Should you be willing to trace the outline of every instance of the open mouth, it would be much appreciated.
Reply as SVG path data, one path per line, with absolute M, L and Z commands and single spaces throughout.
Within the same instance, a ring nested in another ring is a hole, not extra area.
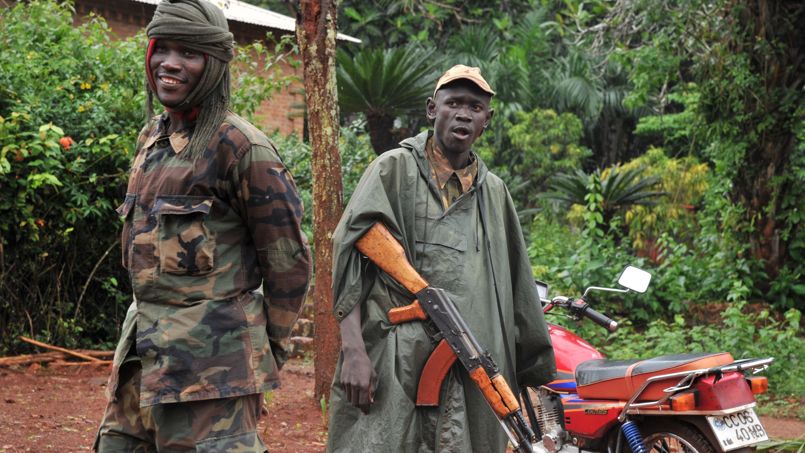
M 158 78 L 160 82 L 166 85 L 173 86 L 182 84 L 184 81 L 180 79 L 165 75 L 160 75 Z
M 460 126 L 452 129 L 452 134 L 457 138 L 462 140 L 468 138 L 470 135 L 470 129 L 462 126 Z

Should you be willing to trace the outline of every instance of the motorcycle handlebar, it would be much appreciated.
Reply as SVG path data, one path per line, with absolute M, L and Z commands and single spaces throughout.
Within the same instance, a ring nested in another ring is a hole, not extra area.
M 573 301 L 571 306 L 573 310 L 579 314 L 588 318 L 597 324 L 605 328 L 609 331 L 612 332 L 616 331 L 618 327 L 618 323 L 605 315 L 591 308 L 582 298 Z
M 599 325 L 605 328 L 609 331 L 612 332 L 616 331 L 618 327 L 618 323 L 610 318 L 593 309 L 588 307 L 584 314 L 586 316 L 594 322 Z

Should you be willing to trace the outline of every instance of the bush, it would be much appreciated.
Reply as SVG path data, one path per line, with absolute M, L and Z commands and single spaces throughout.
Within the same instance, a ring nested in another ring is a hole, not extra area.
M 70 346 L 88 346 L 100 340 L 113 340 L 129 299 L 117 289 L 127 280 L 119 263 L 119 222 L 113 212 L 123 193 L 129 161 L 142 116 L 142 78 L 132 76 L 131 68 L 141 67 L 142 49 L 133 39 L 110 44 L 109 29 L 102 20 L 96 19 L 74 28 L 69 8 L 49 2 L 31 2 L 3 10 L 0 61 L 0 183 L 3 195 L 0 201 L 0 297 L 5 303 L 0 315 L 1 353 L 12 349 L 19 333 Z
M 537 194 L 545 189 L 548 178 L 557 173 L 568 172 L 580 167 L 584 160 L 591 155 L 591 151 L 579 144 L 583 133 L 583 123 L 572 113 L 558 113 L 549 109 L 536 109 L 530 112 L 515 111 L 513 122 L 503 118 L 504 126 L 498 131 L 505 131 L 505 138 L 496 137 L 492 134 L 483 134 L 476 148 L 479 154 L 495 173 L 507 182 L 515 202 L 518 208 L 532 208 L 538 205 Z
M 673 231 L 675 236 L 689 243 L 698 231 L 698 226 L 695 221 L 695 211 L 702 201 L 708 186 L 708 178 L 709 170 L 706 164 L 700 163 L 693 157 L 672 158 L 667 156 L 663 149 L 651 147 L 646 153 L 622 166 L 623 170 L 636 169 L 640 168 L 644 177 L 660 177 L 660 183 L 657 189 L 667 195 L 658 200 L 658 204 L 651 206 L 633 206 L 624 213 L 624 223 L 628 226 L 629 236 L 634 247 L 650 253 L 654 241 L 664 232 Z
M 78 142 L 86 138 L 120 134 L 135 137 L 140 127 L 130 127 L 141 122 L 143 101 L 142 38 L 114 42 L 106 22 L 97 17 L 78 27 L 73 27 L 71 12 L 66 6 L 44 1 L 19 2 L 15 7 L 2 10 L 0 17 L 3 27 L 0 37 L 3 50 L 0 54 L 0 114 L 7 117 L 10 112 L 29 113 L 31 125 L 54 123 L 64 128 L 65 132 Z

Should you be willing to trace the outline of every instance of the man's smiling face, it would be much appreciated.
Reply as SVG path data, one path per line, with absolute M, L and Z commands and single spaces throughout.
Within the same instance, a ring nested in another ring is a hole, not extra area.
M 175 107 L 181 104 L 198 84 L 204 71 L 206 61 L 204 55 L 186 47 L 180 42 L 160 38 L 155 44 L 149 62 L 149 67 L 157 97 L 162 105 L 169 107 Z
M 436 143 L 445 154 L 459 154 L 468 152 L 475 141 L 481 134 L 491 118 L 493 112 L 489 107 L 491 96 L 483 91 L 476 85 L 470 81 L 462 79 L 451 83 L 439 89 L 433 98 L 428 98 L 427 109 L 427 117 L 433 124 Z

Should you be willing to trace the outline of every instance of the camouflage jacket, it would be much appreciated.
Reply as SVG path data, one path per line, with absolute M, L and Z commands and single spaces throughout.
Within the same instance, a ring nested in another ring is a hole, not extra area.
M 278 369 L 284 359 L 287 340 L 307 292 L 311 265 L 308 243 L 300 228 L 303 208 L 292 177 L 271 142 L 251 124 L 230 112 L 200 158 L 195 161 L 181 158 L 193 130 L 178 131 L 168 136 L 166 116 L 154 118 L 139 136 L 124 203 L 117 211 L 125 220 L 122 234 L 123 264 L 130 273 L 136 305 L 126 318 L 132 334 L 123 333 L 114 366 L 119 367 L 129 348 L 125 345 L 136 338 L 136 351 L 142 364 L 141 405 L 228 397 L 261 392 L 278 384 Z M 115 395 L 117 368 L 108 391 Z

